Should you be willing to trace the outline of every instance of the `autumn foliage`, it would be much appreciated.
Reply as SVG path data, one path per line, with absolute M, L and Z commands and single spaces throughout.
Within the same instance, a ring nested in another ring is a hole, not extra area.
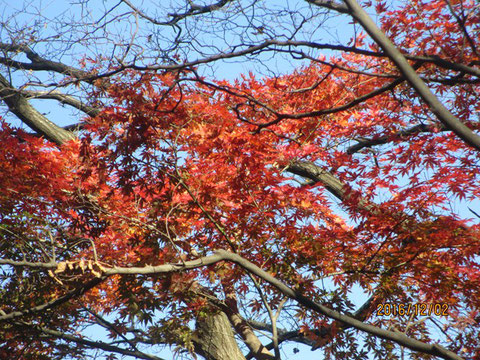
M 388 58 L 377 56 L 380 48 L 362 35 L 350 46 L 363 50 L 328 59 L 322 56 L 289 74 L 270 78 L 248 74 L 233 82 L 204 78 L 193 68 L 165 71 L 125 70 L 103 82 L 91 96 L 96 107 L 103 109 L 98 116 L 84 118 L 79 138 L 59 146 L 2 122 L 0 146 L 1 316 L 23 311 L 1 322 L 2 353 L 38 359 L 64 355 L 66 347 L 43 329 L 75 334 L 99 312 L 112 321 L 111 337 L 121 339 L 137 323 L 154 343 L 175 344 L 193 354 L 196 334 L 189 327 L 192 321 L 219 312 L 219 303 L 233 300 L 246 319 L 265 318 L 266 304 L 273 309 L 284 307 L 279 324 L 293 324 L 299 335 L 311 340 L 334 358 L 362 358 L 362 350 L 382 349 L 381 354 L 394 353 L 386 341 L 370 334 L 360 336 L 357 330 L 285 298 L 285 294 L 234 263 L 226 262 L 146 276 L 123 273 L 108 275 L 108 271 L 171 264 L 181 266 L 223 248 L 248 260 L 307 298 L 345 314 L 354 314 L 360 303 L 352 303 L 351 293 L 365 292 L 366 307 L 357 319 L 426 342 L 439 343 L 464 358 L 480 358 L 480 300 L 479 153 L 437 120 Z M 478 80 L 480 34 L 478 5 L 473 1 L 413 1 L 397 11 L 378 1 L 375 6 L 383 29 L 449 110 L 471 129 L 478 132 L 480 102 Z M 447 304 L 448 311 L 441 316 L 379 316 L 377 306 L 384 304 Z M 447 7 L 472 13 L 461 28 Z M 85 344 L 70 345 L 69 354 L 82 354 Z M 476 71 L 459 73 L 452 64 L 461 64 Z M 373 97 L 372 93 L 396 83 Z

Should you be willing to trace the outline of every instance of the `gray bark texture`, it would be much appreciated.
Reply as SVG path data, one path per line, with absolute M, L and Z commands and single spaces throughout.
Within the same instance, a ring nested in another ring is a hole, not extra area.
M 220 313 L 210 315 L 204 318 L 197 320 L 197 327 L 193 341 L 195 346 L 195 352 L 208 360 L 245 360 L 244 356 L 240 350 L 236 341 L 229 321 L 227 317 L 223 312 L 218 312 Z
M 60 145 L 75 138 L 74 134 L 56 125 L 31 106 L 27 99 L 15 90 L 8 80 L 0 74 L 0 100 L 3 100 L 11 112 L 16 115 L 19 119 L 39 134 L 58 145 Z

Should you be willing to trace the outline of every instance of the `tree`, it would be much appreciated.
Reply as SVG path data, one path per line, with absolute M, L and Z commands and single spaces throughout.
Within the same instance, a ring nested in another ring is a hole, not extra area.
M 30 5 L 16 13 L 5 11 L 2 30 L 0 96 L 8 113 L 2 123 L 0 156 L 1 282 L 0 336 L 2 357 L 35 359 L 95 357 L 94 349 L 111 358 L 123 355 L 141 359 L 159 359 L 155 354 L 160 345 L 170 345 L 187 357 L 213 359 L 281 359 L 281 344 L 292 342 L 308 345 L 328 358 L 479 358 L 480 248 L 478 217 L 479 131 L 480 29 L 479 6 L 474 0 L 409 1 L 401 4 L 341 2 L 314 0 L 284 5 L 258 1 L 181 2 L 154 10 L 125 0 L 97 12 L 87 0 L 52 22 Z M 290 71 L 276 74 L 268 61 L 264 77 L 250 73 L 230 82 L 211 75 L 229 59 L 260 65 L 269 57 L 301 61 Z M 336 13 L 353 20 L 353 37 L 345 43 L 318 41 Z M 41 113 L 39 99 L 53 100 L 78 110 L 71 125 L 62 127 L 52 121 L 59 116 Z M 86 336 L 93 325 L 106 329 L 110 342 Z M 351 301 L 355 286 L 368 295 L 362 305 Z M 376 13 L 379 28 L 362 8 Z M 15 126 L 15 117 L 32 130 Z M 21 19 L 30 14 L 28 18 L 29 26 L 22 26 Z M 322 51 L 336 51 L 325 57 Z

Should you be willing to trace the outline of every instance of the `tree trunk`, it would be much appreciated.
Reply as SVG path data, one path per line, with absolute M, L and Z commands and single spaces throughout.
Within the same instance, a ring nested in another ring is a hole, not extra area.
M 227 317 L 222 311 L 217 314 L 211 314 L 204 318 L 197 319 L 197 327 L 194 338 L 195 352 L 208 360 L 246 360 L 239 348 L 229 321 Z

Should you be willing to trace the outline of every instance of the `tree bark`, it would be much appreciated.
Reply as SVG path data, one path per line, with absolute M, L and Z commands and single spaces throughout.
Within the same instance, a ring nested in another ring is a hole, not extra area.
M 222 312 L 218 312 L 220 313 L 208 315 L 207 317 L 197 319 L 197 327 L 193 341 L 195 348 L 195 352 L 208 360 L 246 360 L 239 348 L 227 316 Z
M 32 106 L 30 104 L 27 99 L 16 91 L 5 77 L 0 74 L 0 100 L 3 100 L 8 107 L 10 111 L 14 114 L 23 122 L 39 134 L 58 145 L 60 145 L 76 137 L 73 133 L 58 126 L 45 117 Z

